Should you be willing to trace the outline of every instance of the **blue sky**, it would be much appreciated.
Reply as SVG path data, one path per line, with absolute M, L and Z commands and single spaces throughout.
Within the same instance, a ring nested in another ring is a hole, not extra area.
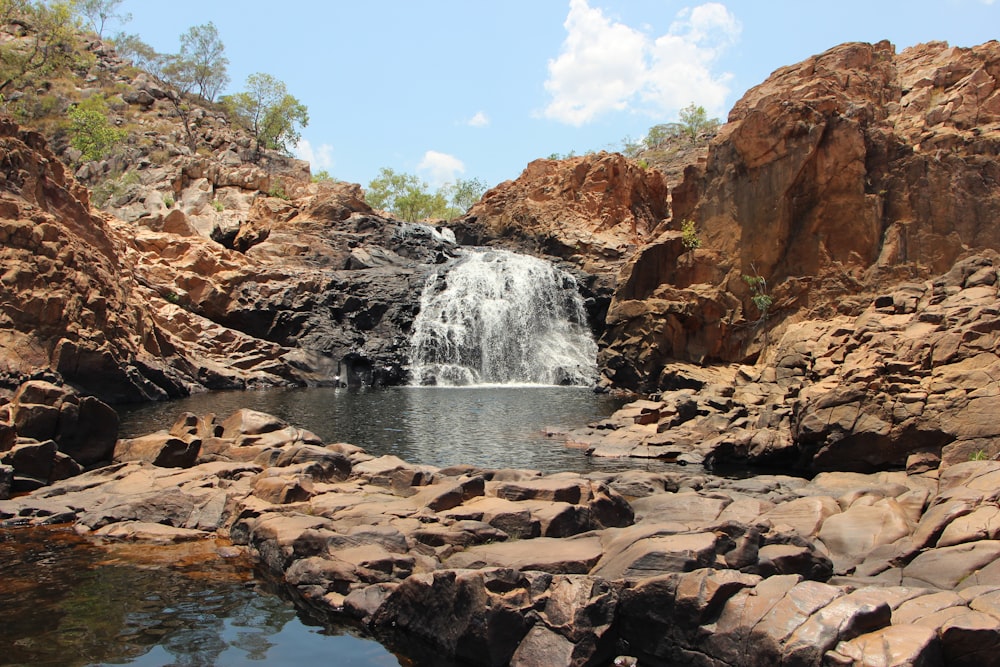
M 286 83 L 290 92 L 309 107 L 310 120 L 297 154 L 339 179 L 365 185 L 384 167 L 418 175 L 434 187 L 454 178 L 479 178 L 491 186 L 518 176 L 530 160 L 554 154 L 620 148 L 623 138 L 640 139 L 653 124 L 675 121 L 679 110 L 694 101 L 723 120 L 736 100 L 775 70 L 844 42 L 890 40 L 899 50 L 924 41 L 943 40 L 955 46 L 971 46 L 1000 37 L 1000 3 L 995 0 L 867 1 L 810 2 L 783 0 L 735 0 L 697 4 L 664 0 L 267 0 L 125 0 L 120 8 L 134 17 L 123 27 L 162 52 L 177 52 L 180 34 L 192 26 L 213 21 L 227 50 L 232 93 L 241 89 L 249 73 L 268 72 Z

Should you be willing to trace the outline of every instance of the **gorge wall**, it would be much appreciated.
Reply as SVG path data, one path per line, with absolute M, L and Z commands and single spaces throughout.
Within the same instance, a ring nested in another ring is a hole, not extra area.
M 663 172 L 610 153 L 532 162 L 520 177 L 491 189 L 467 216 L 450 224 L 460 242 L 498 245 L 552 258 L 578 277 L 593 330 L 599 335 L 604 386 L 647 392 L 672 388 L 672 362 L 723 363 L 763 360 L 790 325 L 812 318 L 857 315 L 892 286 L 946 272 L 957 259 L 1000 245 L 993 220 L 997 212 L 999 99 L 996 90 L 999 46 L 994 41 L 968 50 L 931 42 L 897 53 L 889 43 L 843 45 L 776 73 L 743 97 L 705 151 L 685 151 Z M 271 152 L 251 159 L 250 141 L 209 105 L 193 109 L 191 127 L 199 150 L 191 151 L 171 111 L 173 93 L 96 41 L 89 45 L 98 57 L 91 78 L 125 91 L 110 113 L 148 131 L 114 158 L 80 167 L 72 178 L 58 162 L 74 160 L 73 150 L 56 134 L 52 146 L 11 126 L 7 133 L 18 144 L 4 163 L 11 239 L 37 208 L 53 216 L 5 282 L 8 392 L 24 379 L 53 369 L 86 392 L 114 401 L 156 399 L 211 388 L 350 381 L 397 383 L 405 378 L 407 339 L 428 270 L 455 254 L 455 247 L 429 227 L 390 221 L 369 210 L 358 185 L 310 181 L 306 164 Z M 70 274 L 26 261 L 47 233 L 85 238 L 92 285 L 69 299 Z M 762 276 L 773 302 L 764 319 L 754 306 L 744 275 Z M 695 222 L 702 246 L 691 252 L 678 232 L 685 219 Z M 89 194 L 78 183 L 98 189 L 110 217 L 88 213 Z
M 782 68 L 738 102 L 709 147 L 706 162 L 687 167 L 683 182 L 671 190 L 670 229 L 641 249 L 622 271 L 604 336 L 602 361 L 612 384 L 648 391 L 663 387 L 662 371 L 671 359 L 699 362 L 752 361 L 791 324 L 802 319 L 861 313 L 880 289 L 948 271 L 956 260 L 978 249 L 1000 247 L 995 221 L 1000 210 L 1000 92 L 1000 45 L 996 41 L 965 50 L 934 42 L 896 52 L 891 44 L 844 44 L 793 66 Z M 763 322 L 743 275 L 764 277 L 774 303 Z M 703 248 L 686 253 L 678 231 L 683 220 L 696 222 Z

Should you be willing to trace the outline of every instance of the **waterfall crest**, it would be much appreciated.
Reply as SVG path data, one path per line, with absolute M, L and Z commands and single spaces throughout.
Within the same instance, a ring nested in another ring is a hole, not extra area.
M 592 385 L 596 380 L 596 345 L 586 323 L 586 316 L 575 278 L 543 260 L 502 250 L 469 251 L 455 262 L 441 267 L 428 278 L 421 297 L 421 309 L 415 321 L 411 343 L 411 382 L 417 385 L 433 384 L 455 386 L 482 384 Z

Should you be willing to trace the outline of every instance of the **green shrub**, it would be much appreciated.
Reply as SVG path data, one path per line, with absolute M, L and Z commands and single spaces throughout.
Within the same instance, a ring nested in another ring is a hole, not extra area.
M 112 200 L 126 193 L 129 187 L 140 182 L 140 178 L 137 172 L 131 171 L 124 174 L 117 172 L 110 175 L 105 179 L 95 185 L 92 189 L 92 201 L 99 208 L 103 207 Z
M 773 304 L 773 298 L 768 292 L 767 281 L 754 270 L 754 275 L 744 274 L 742 277 L 750 289 L 752 295 L 750 299 L 760 314 L 760 321 L 765 320 Z
M 682 243 L 686 250 L 690 253 L 701 247 L 702 241 L 698 235 L 696 225 L 694 221 L 687 219 L 682 222 L 681 232 L 682 234 Z
M 71 107 L 68 112 L 70 123 L 69 133 L 71 146 L 82 152 L 81 160 L 86 161 L 97 161 L 107 157 L 115 147 L 126 138 L 127 132 L 123 129 L 114 126 L 108 119 L 108 107 L 106 98 L 102 95 L 94 95 Z

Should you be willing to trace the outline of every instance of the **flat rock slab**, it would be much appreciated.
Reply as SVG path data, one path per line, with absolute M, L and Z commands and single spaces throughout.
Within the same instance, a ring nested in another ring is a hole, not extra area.
M 444 566 L 450 568 L 478 568 L 496 566 L 508 567 L 528 571 L 534 570 L 554 574 L 587 574 L 603 554 L 600 537 L 566 538 L 540 538 L 474 546 L 452 556 L 445 561 Z
M 1000 540 L 984 540 L 976 542 L 934 549 L 922 553 L 903 569 L 903 583 L 907 585 L 928 585 L 932 587 L 948 590 L 995 582 L 984 581 L 979 577 L 969 578 L 991 565 L 1000 558 Z
M 198 530 L 170 526 L 154 523 L 135 521 L 124 521 L 105 526 L 93 532 L 94 536 L 157 543 L 170 543 L 212 538 L 214 533 Z
M 718 537 L 713 532 L 656 536 L 638 540 L 623 550 L 603 559 L 590 574 L 610 580 L 621 579 L 638 579 L 673 572 L 684 572 L 710 566 L 715 560 Z

